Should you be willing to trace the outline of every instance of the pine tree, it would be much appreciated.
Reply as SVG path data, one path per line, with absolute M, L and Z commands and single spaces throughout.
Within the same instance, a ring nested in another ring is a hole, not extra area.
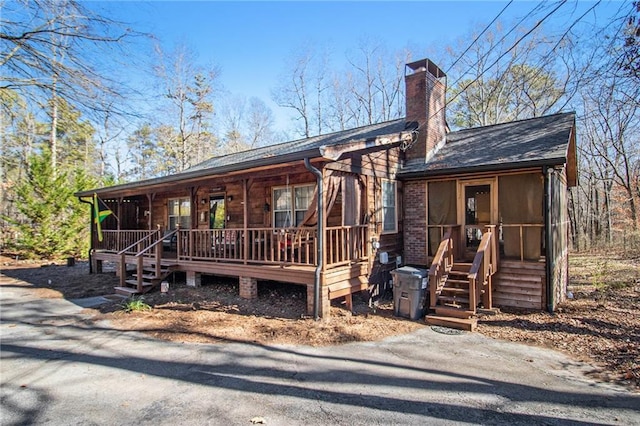
M 17 233 L 17 238 L 11 248 L 24 257 L 49 259 L 70 256 L 79 256 L 86 253 L 88 239 L 87 210 L 74 195 L 76 191 L 94 185 L 81 169 L 71 173 L 61 170 L 54 174 L 49 152 L 45 151 L 30 157 L 26 178 L 17 186 L 15 204 L 19 213 L 18 217 L 6 218 Z

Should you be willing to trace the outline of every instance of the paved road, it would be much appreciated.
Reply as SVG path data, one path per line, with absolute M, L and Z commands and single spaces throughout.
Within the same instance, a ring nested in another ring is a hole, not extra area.
M 0 375 L 0 424 L 103 425 L 145 424 L 162 425 L 246 425 L 259 416 L 269 425 L 507 424 L 593 424 L 640 425 L 640 395 L 590 381 L 583 373 L 590 368 L 553 351 L 490 340 L 478 334 L 447 335 L 428 329 L 378 342 L 319 348 L 296 346 L 262 346 L 233 342 L 215 345 L 168 343 L 136 333 L 120 333 L 84 320 L 78 301 L 38 298 L 10 278 L 0 275 L 1 352 Z

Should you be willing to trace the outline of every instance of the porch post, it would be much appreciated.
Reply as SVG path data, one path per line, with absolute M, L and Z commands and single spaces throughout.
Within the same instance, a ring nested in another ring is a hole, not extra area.
M 152 229 L 153 219 L 153 214 L 152 205 L 153 195 L 151 194 L 146 194 L 148 202 L 148 209 L 149 213 L 148 218 L 148 229 L 150 230 Z
M 117 230 L 120 231 L 121 229 L 121 224 L 119 218 L 123 217 L 122 216 L 122 209 L 123 197 L 120 197 L 118 200 L 117 210 L 118 214 L 117 226 Z

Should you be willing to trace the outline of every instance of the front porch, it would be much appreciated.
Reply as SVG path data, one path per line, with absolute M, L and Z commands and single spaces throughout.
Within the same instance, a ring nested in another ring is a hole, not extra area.
M 277 281 L 307 286 L 307 309 L 309 314 L 313 312 L 314 288 L 317 270 L 320 278 L 320 316 L 328 313 L 330 300 L 344 296 L 350 309 L 352 294 L 367 289 L 370 264 L 368 237 L 368 225 L 326 227 L 324 234 L 324 249 L 319 259 L 317 228 L 269 228 L 179 229 L 166 233 L 159 229 L 154 231 L 126 230 L 103 230 L 103 241 L 97 242 L 92 255 L 93 272 L 102 271 L 102 261 L 116 262 L 120 284 L 116 289 L 118 293 L 129 295 L 142 294 L 157 288 L 171 273 L 178 271 L 187 273 L 187 285 L 199 286 L 202 274 L 236 277 L 240 280 L 240 297 L 251 299 L 257 297 L 257 281 Z

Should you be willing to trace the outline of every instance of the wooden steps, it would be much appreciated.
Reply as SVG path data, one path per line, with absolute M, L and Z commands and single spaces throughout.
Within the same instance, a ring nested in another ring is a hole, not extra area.
M 435 311 L 436 316 L 456 317 L 457 318 L 466 319 L 470 318 L 474 316 L 474 312 L 473 311 L 461 308 L 456 308 L 448 306 L 436 306 Z
M 462 263 L 458 262 L 453 264 L 436 296 L 435 307 L 435 313 L 427 315 L 425 318 L 426 324 L 470 331 L 474 331 L 477 325 L 477 321 L 474 308 L 469 307 L 469 283 L 468 274 L 472 263 Z
M 163 261 L 161 264 L 160 275 L 156 275 L 155 271 L 156 269 L 154 264 L 143 264 L 143 271 L 137 271 L 131 275 L 133 279 L 126 279 L 125 281 L 126 286 L 118 286 L 114 287 L 115 293 L 129 297 L 150 292 L 158 286 L 167 276 L 171 274 L 176 266 L 175 263 L 171 263 Z M 139 275 L 142 279 L 142 289 L 138 289 L 138 279 Z
M 122 295 L 130 297 L 131 297 L 136 295 L 140 293 L 135 288 L 127 287 L 116 286 L 114 289 L 116 294 Z
M 426 323 L 430 325 L 442 326 L 457 329 L 469 331 L 475 331 L 477 324 L 477 318 L 460 318 L 449 316 L 431 315 L 427 315 L 425 318 Z

